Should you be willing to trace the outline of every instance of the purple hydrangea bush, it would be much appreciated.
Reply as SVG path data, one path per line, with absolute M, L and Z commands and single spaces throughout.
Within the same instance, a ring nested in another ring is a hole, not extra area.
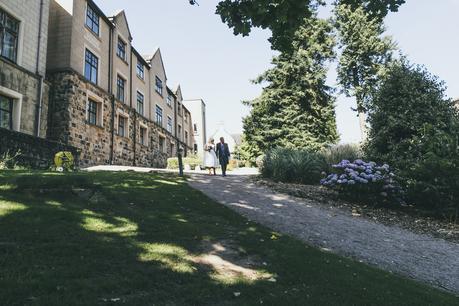
M 396 180 L 396 176 L 388 164 L 379 165 L 374 162 L 366 162 L 360 159 L 356 159 L 353 163 L 348 160 L 343 160 L 339 163 L 331 166 L 335 171 L 324 178 L 320 181 L 321 185 L 336 190 L 342 195 L 350 199 L 364 202 L 391 203 L 398 204 L 402 203 L 402 190 Z

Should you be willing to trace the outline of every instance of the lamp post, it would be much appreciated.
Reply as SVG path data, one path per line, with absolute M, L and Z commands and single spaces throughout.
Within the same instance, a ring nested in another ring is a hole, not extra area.
M 179 176 L 182 177 L 183 177 L 183 167 L 182 152 L 183 150 L 181 146 L 179 145 L 177 152 L 178 161 L 179 169 Z

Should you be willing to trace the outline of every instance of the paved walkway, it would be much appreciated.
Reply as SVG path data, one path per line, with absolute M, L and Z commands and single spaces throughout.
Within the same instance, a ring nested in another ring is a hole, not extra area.
M 390 227 L 358 218 L 345 215 L 336 209 L 327 209 L 310 201 L 272 192 L 270 189 L 253 184 L 248 176 L 213 177 L 194 174 L 189 180 L 189 184 L 222 204 L 231 208 L 250 219 L 267 226 L 279 232 L 289 234 L 298 238 L 309 244 L 377 266 L 383 269 L 405 275 L 454 292 L 459 295 L 459 245 L 439 239 L 413 233 L 397 227 Z

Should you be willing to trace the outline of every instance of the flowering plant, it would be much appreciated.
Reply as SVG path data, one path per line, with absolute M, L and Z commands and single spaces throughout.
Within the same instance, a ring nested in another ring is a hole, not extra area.
M 396 180 L 396 175 L 391 170 L 388 164 L 379 165 L 374 162 L 366 162 L 360 159 L 356 159 L 353 163 L 348 160 L 343 160 L 339 163 L 331 166 L 335 171 L 324 178 L 319 182 L 324 186 L 337 190 L 341 194 L 352 199 L 366 202 L 370 201 L 383 202 L 402 202 L 402 190 Z

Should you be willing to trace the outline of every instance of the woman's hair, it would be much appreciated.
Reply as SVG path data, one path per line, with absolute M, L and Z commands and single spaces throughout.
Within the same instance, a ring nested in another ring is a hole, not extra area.
M 210 143 L 214 141 L 214 138 L 209 138 L 208 142 Z

